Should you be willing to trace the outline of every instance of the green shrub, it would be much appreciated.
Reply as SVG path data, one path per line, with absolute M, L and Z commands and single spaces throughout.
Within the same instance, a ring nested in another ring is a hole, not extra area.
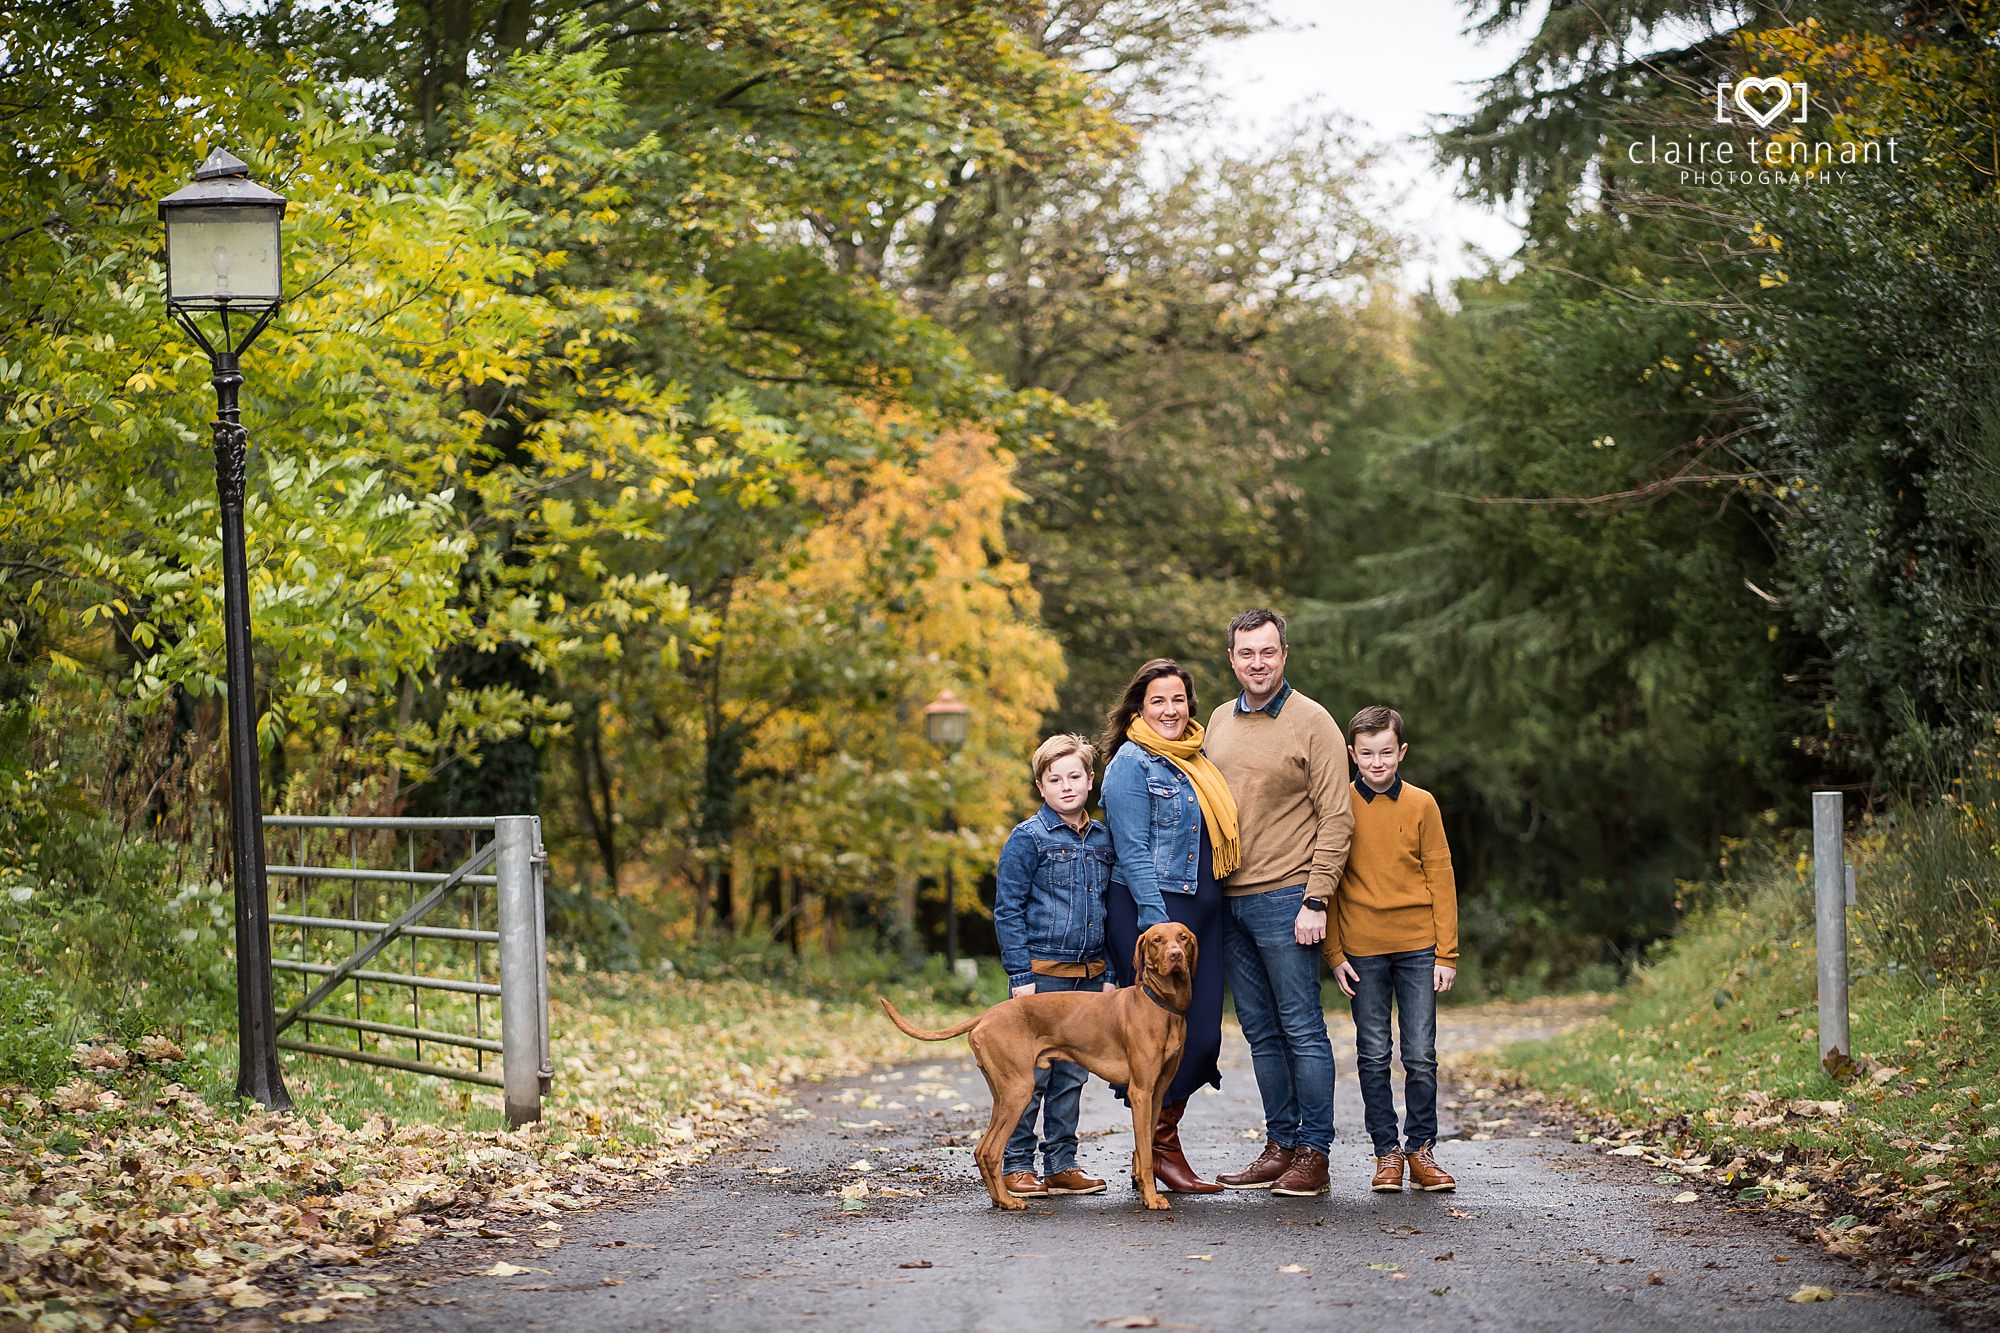
M 1927 987 L 1948 984 L 1976 995 L 1992 992 L 1994 971 L 2000 967 L 2000 776 L 1991 753 L 1981 750 L 1942 800 L 1897 811 L 1857 893 L 1857 922 L 1884 970 L 1908 972 Z
M 228 891 L 208 874 L 206 856 L 170 840 L 129 832 L 55 762 L 0 769 L 0 968 L 8 982 L 0 997 L 0 1073 L 38 1086 L 63 1075 L 68 1045 L 98 1035 L 129 1042 L 149 1031 L 208 1029 L 226 1012 L 235 992 Z
M 1557 905 L 1516 899 L 1498 885 L 1487 893 L 1460 897 L 1461 970 L 1459 985 L 1469 999 L 1484 997 L 1521 1001 L 1557 991 L 1614 989 L 1626 967 L 1602 932 L 1580 926 Z M 1587 888 L 1588 894 L 1602 891 L 1600 885 Z
M 67 1073 L 71 1043 L 56 994 L 27 976 L 17 973 L 0 973 L 0 1082 L 25 1084 L 34 1087 L 47 1087 L 61 1081 Z

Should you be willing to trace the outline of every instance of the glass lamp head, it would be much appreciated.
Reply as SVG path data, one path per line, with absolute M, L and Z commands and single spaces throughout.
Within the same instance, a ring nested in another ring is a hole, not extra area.
M 968 736 L 970 709 L 949 689 L 945 689 L 924 709 L 926 737 L 931 743 L 949 749 L 956 749 L 964 744 Z
M 197 172 L 192 182 L 160 202 L 159 212 L 167 234 L 167 300 L 170 307 L 190 310 L 223 309 L 255 312 L 274 308 L 282 299 L 282 259 L 280 230 L 286 199 L 248 179 L 248 166 L 225 150 L 216 149 Z

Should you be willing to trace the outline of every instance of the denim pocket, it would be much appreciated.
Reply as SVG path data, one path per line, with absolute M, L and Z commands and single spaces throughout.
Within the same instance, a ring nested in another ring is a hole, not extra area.
M 1101 895 L 1108 887 L 1113 875 L 1114 857 L 1112 851 L 1089 848 L 1084 852 L 1082 888 L 1088 893 Z
M 1069 848 L 1057 847 L 1045 852 L 1041 867 L 1041 878 L 1044 885 L 1053 889 L 1066 891 L 1075 889 L 1077 881 L 1078 856 Z

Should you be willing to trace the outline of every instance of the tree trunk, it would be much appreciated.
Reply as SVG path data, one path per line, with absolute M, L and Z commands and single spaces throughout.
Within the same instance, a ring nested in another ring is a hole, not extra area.
M 795 958 L 802 953 L 802 914 L 793 875 L 789 866 L 780 865 L 776 873 L 778 919 L 781 929 Z
M 914 869 L 900 868 L 896 871 L 892 927 L 893 942 L 899 956 L 906 961 L 915 959 L 918 953 L 917 930 L 917 915 L 919 879 Z
M 593 696 L 578 701 L 573 735 L 577 793 L 583 827 L 595 844 L 608 886 L 615 893 L 619 883 L 620 860 L 616 826 L 616 792 L 603 754 L 601 720 L 602 701 Z
M 722 662 L 719 650 L 708 664 L 703 715 L 704 745 L 703 774 L 696 819 L 696 845 L 704 851 L 708 866 L 709 906 L 713 907 L 716 927 L 731 932 L 736 926 L 731 879 L 734 834 L 745 742 L 741 728 L 724 714 L 722 707 Z M 702 926 L 702 905 L 697 903 L 697 929 Z

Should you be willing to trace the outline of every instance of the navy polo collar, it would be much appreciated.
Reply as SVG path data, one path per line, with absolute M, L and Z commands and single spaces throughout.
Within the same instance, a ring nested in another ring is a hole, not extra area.
M 1357 778 L 1355 785 L 1363 799 L 1371 803 L 1378 795 L 1393 800 L 1398 799 L 1404 784 L 1399 772 L 1389 788 L 1380 792 L 1375 791 L 1364 779 Z
M 1236 714 L 1243 715 L 1258 711 L 1275 718 L 1279 716 L 1284 705 L 1294 691 L 1287 678 L 1281 682 L 1280 688 L 1263 707 L 1253 710 L 1247 706 L 1247 693 L 1240 691 L 1236 706 Z

